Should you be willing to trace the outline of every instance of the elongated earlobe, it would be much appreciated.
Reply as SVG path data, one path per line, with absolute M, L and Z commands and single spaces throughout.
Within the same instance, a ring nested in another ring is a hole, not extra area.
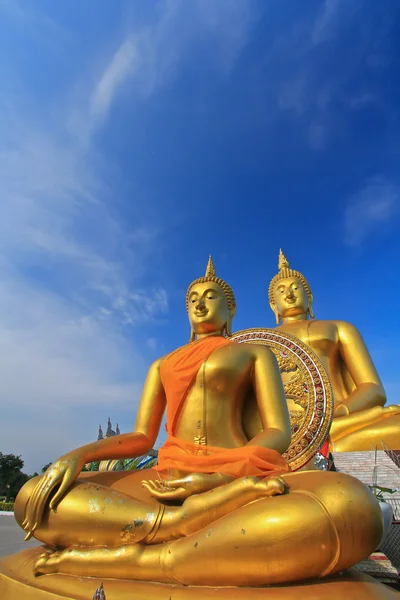
M 308 311 L 307 311 L 311 319 L 313 319 L 315 318 L 312 306 L 313 304 L 313 298 L 312 293 L 309 297 L 309 304 Z
M 276 321 L 276 325 L 279 325 L 280 323 L 280 316 L 277 310 L 275 305 L 274 304 L 270 304 L 271 309 L 273 312 L 275 316 Z
M 189 340 L 189 342 L 193 342 L 195 339 L 195 333 L 193 329 L 191 329 L 191 334 Z
M 225 325 L 223 330 L 223 334 L 227 336 L 225 337 L 231 337 L 232 335 L 232 321 L 231 317 L 229 317 Z

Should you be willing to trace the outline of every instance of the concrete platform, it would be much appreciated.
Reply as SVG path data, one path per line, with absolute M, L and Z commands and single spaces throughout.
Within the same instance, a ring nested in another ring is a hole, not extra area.
M 24 542 L 24 532 L 17 524 L 12 513 L 5 514 L 3 513 L 0 517 L 0 556 L 11 554 L 13 554 L 22 550 L 40 545 L 40 543 L 35 540 L 29 540 L 28 542 Z

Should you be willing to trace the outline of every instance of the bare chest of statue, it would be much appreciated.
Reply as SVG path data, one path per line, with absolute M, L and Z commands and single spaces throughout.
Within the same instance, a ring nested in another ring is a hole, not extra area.
M 334 395 L 335 405 L 346 398 L 352 387 L 352 382 L 346 366 L 341 358 L 339 341 L 338 336 L 338 329 L 335 321 L 311 320 L 303 320 L 286 323 L 276 328 L 294 335 L 310 347 L 316 354 L 321 361 L 326 370 L 331 383 Z
M 176 435 L 182 439 L 204 445 L 216 446 L 230 448 L 242 446 L 247 440 L 243 430 L 241 417 L 243 402 L 251 387 L 251 371 L 253 362 L 251 350 L 244 345 L 230 344 L 215 351 L 201 366 L 185 400 L 177 424 Z
M 336 324 L 332 321 L 304 320 L 281 324 L 277 329 L 288 332 L 297 337 L 313 349 L 320 359 L 324 357 L 330 357 L 334 355 L 338 347 L 338 341 L 337 328 Z

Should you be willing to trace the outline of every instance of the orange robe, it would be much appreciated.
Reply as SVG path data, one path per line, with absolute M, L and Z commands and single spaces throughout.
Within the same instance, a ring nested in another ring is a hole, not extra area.
M 188 344 L 173 352 L 165 358 L 160 367 L 160 374 L 167 400 L 167 426 L 168 438 L 158 455 L 158 471 L 164 471 L 174 469 L 190 473 L 220 473 L 237 477 L 249 475 L 264 477 L 274 474 L 290 471 L 287 463 L 277 451 L 259 446 L 245 446 L 237 448 L 224 448 L 209 446 L 205 446 L 182 440 L 175 436 L 176 427 L 183 405 L 201 367 L 206 359 L 217 349 L 232 342 L 222 336 L 210 336 Z

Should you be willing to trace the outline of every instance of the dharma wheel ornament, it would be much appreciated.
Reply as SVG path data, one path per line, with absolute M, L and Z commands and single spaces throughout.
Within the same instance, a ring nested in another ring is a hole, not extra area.
M 235 332 L 231 339 L 239 343 L 248 343 L 265 345 L 275 354 L 281 374 L 290 416 L 292 439 L 291 444 L 284 456 L 293 471 L 298 470 L 313 459 L 328 437 L 333 415 L 333 397 L 331 387 L 324 368 L 321 362 L 310 348 L 294 336 L 287 333 L 271 329 L 249 329 Z M 248 437 L 253 438 L 262 428 L 261 421 L 257 414 L 257 406 L 253 398 L 249 398 L 248 404 L 245 408 L 245 430 Z

